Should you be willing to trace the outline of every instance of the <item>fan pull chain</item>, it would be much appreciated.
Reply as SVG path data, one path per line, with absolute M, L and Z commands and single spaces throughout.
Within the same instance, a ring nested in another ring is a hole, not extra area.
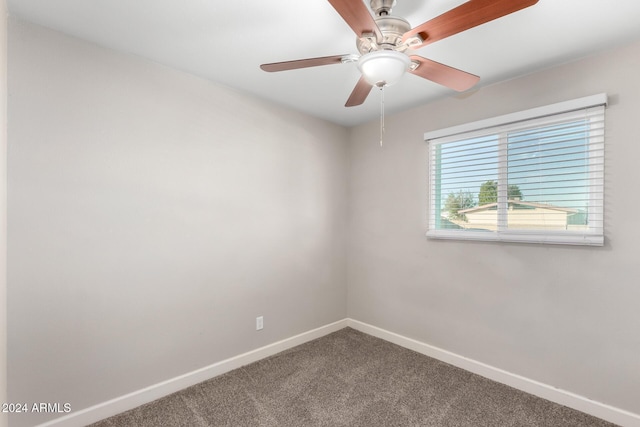
M 383 136 L 385 131 L 384 122 L 384 85 L 382 85 L 381 87 L 380 85 L 381 98 L 380 96 L 381 101 L 380 120 L 380 145 L 382 148 L 383 144 Z

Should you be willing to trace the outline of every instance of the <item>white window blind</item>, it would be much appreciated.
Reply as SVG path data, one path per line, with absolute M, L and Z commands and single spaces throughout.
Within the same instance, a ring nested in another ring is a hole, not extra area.
M 427 133 L 425 137 L 429 144 L 430 187 L 429 238 L 594 245 L 602 245 L 604 240 L 604 138 L 606 94 L 592 96 Z

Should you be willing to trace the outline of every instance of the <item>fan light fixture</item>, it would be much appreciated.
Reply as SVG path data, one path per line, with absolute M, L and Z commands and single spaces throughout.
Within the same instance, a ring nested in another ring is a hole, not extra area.
M 394 84 L 400 80 L 400 79 L 409 68 L 411 61 L 406 54 L 392 50 L 382 50 L 371 52 L 361 56 L 358 62 L 358 67 L 367 82 L 373 86 L 382 87 Z
M 420 56 L 415 51 L 427 45 L 537 4 L 539 0 L 469 0 L 446 12 L 412 28 L 408 21 L 403 18 L 391 15 L 391 9 L 396 5 L 396 0 L 369 0 L 373 17 L 364 0 L 328 0 L 328 2 L 343 19 L 356 35 L 356 45 L 358 52 L 362 55 L 358 61 L 358 67 L 363 75 L 358 81 L 344 107 L 352 107 L 363 104 L 374 86 L 381 88 L 396 83 L 406 72 L 460 92 L 468 90 L 479 81 L 479 77 L 472 74 Z M 260 66 L 264 71 L 275 72 L 335 64 L 354 62 L 353 55 L 349 54 L 335 55 L 264 64 Z

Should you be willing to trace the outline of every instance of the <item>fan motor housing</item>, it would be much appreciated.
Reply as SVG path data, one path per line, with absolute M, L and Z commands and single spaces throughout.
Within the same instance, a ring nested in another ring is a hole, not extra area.
M 383 35 L 383 39 L 379 42 L 376 40 L 375 36 L 371 37 L 364 37 L 358 38 L 356 42 L 357 48 L 361 55 L 374 51 L 381 50 L 397 50 L 402 51 L 407 48 L 402 43 L 402 36 L 411 29 L 409 22 L 402 18 L 388 15 L 383 15 L 375 18 L 376 23 Z
M 396 5 L 396 0 L 371 0 L 370 2 L 371 8 L 375 13 L 376 16 L 389 15 L 391 12 L 392 7 Z

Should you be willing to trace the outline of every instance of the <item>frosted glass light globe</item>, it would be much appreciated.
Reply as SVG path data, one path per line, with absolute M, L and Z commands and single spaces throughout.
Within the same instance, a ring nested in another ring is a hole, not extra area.
M 409 68 L 411 62 L 408 56 L 403 53 L 391 50 L 382 50 L 368 53 L 360 57 L 358 61 L 358 66 L 366 81 L 370 84 L 377 87 L 388 86 L 396 83 Z

